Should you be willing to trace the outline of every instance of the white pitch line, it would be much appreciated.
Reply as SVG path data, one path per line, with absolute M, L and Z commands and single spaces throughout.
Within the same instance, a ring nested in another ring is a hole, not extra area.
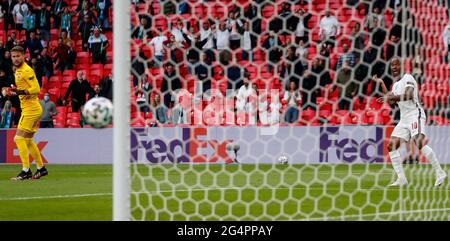
M 92 194 L 82 194 L 66 195 L 46 196 L 26 197 L 20 197 L 4 198 L 0 198 L 0 201 L 9 201 L 26 200 L 45 199 L 52 199 L 71 198 L 80 198 L 84 197 L 103 196 L 110 196 L 113 194 L 111 193 L 96 193 Z
M 334 216 L 318 218 L 308 218 L 300 220 L 301 221 L 319 221 L 338 220 L 343 219 L 360 218 L 376 216 L 392 215 L 409 214 L 431 212 L 450 211 L 450 208 L 443 208 L 439 209 L 429 209 L 409 210 L 392 212 L 388 212 L 372 213 L 357 215 L 358 214 L 352 215 Z

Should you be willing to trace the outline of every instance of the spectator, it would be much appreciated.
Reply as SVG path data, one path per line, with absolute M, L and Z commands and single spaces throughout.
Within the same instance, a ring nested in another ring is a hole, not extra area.
M 245 112 L 252 113 L 254 109 L 253 108 L 253 104 L 249 102 L 251 102 L 251 98 L 249 98 L 250 96 L 255 95 L 256 95 L 256 90 L 251 82 L 248 78 L 249 77 L 244 77 L 244 84 L 238 89 L 236 97 L 236 108 L 237 112 Z
M 154 37 L 149 43 L 149 45 L 154 47 L 154 61 L 156 66 L 160 66 L 162 63 L 163 62 L 165 53 L 167 52 L 166 47 L 164 43 L 168 40 L 166 36 L 164 36 L 161 28 L 158 28 L 158 36 Z
M 400 57 L 402 56 L 400 42 L 400 38 L 397 36 L 393 34 L 394 35 L 391 35 L 390 41 L 387 43 L 385 52 L 383 51 L 384 60 L 389 61 L 395 56 Z
M 320 26 L 319 35 L 320 39 L 327 42 L 332 44 L 332 46 L 334 46 L 334 42 L 336 39 L 337 35 L 341 34 L 340 33 L 340 25 L 336 17 L 335 16 L 331 16 L 331 13 L 328 9 L 325 13 L 325 15 L 320 21 L 319 28 Z
M 181 44 L 181 43 L 185 41 L 184 37 L 183 36 L 183 27 L 184 29 L 183 23 L 181 19 L 178 19 L 176 23 L 176 24 L 175 28 L 172 28 L 171 33 L 174 37 L 176 42 Z
M 376 46 L 380 46 L 384 43 L 386 36 L 386 31 L 382 28 L 379 26 L 377 18 L 376 20 L 375 18 L 373 22 L 374 26 L 371 30 L 371 28 L 368 29 L 369 33 L 371 33 L 372 41 L 371 39 L 372 44 Z
M 25 49 L 28 49 L 30 54 L 31 59 L 32 58 L 36 58 L 41 52 L 43 48 L 43 47 L 40 40 L 36 38 L 36 34 L 33 30 L 33 32 L 30 32 L 30 39 L 25 41 Z
M 252 61 L 253 59 L 253 49 L 256 47 L 257 43 L 257 36 L 254 35 L 254 33 L 250 32 L 250 23 L 251 22 L 247 21 L 243 24 L 243 28 L 241 28 L 238 24 L 239 31 L 242 35 L 242 60 L 247 60 Z
M 14 82 L 13 78 L 12 78 L 9 76 L 7 74 L 4 69 L 0 67 L 0 90 L 4 87 L 11 87 L 11 86 Z M 9 99 L 8 98 L 7 96 L 2 96 L 0 93 L 0 106 L 4 106 L 5 102 Z
M 30 10 L 29 11 L 28 4 L 23 0 L 19 0 L 17 4 L 15 5 L 12 14 L 13 12 L 14 23 L 15 21 L 15 26 L 16 30 L 20 30 L 19 31 L 23 29 L 23 24 L 26 16 Z
M 82 23 L 78 26 L 78 33 L 81 38 L 82 42 L 82 49 L 83 51 L 87 51 L 89 47 L 88 41 L 91 35 L 91 31 L 94 27 L 94 26 L 90 17 L 89 15 L 85 16 L 84 15 Z
M 366 34 L 362 32 L 360 28 L 361 28 L 360 23 L 356 22 L 352 27 L 351 33 L 350 34 L 350 38 L 353 43 L 353 49 L 358 50 L 362 50 L 365 48 L 365 44 Z M 359 58 L 359 55 L 355 57 Z
M 174 35 L 170 35 L 169 39 L 169 43 L 167 45 L 168 50 L 169 48 L 170 54 L 170 59 L 175 63 L 180 63 L 184 61 L 184 45 L 181 43 L 176 41 L 176 39 Z
M 167 108 L 171 108 L 173 105 L 174 98 L 175 94 L 175 91 L 182 88 L 182 84 L 179 77 L 178 76 L 173 65 L 174 64 L 168 63 L 165 68 L 163 80 L 161 88 L 161 92 L 164 96 L 163 102 L 164 104 Z
M 142 16 L 140 17 L 139 26 L 135 28 L 132 34 L 132 38 L 137 39 L 150 39 L 152 38 L 151 29 L 150 31 L 151 25 L 148 17 L 144 16 Z
M 294 81 L 298 87 L 299 82 L 299 77 L 302 76 L 304 71 L 302 62 L 295 56 L 295 51 L 296 51 L 294 46 L 292 46 L 287 48 L 287 56 L 285 57 L 281 66 L 280 77 L 283 81 L 286 86 L 288 85 L 288 81 Z
M 37 58 L 42 64 L 42 65 L 44 68 L 44 72 L 46 77 L 49 78 L 52 76 L 54 71 L 53 66 L 53 62 L 52 58 L 48 52 L 48 50 L 47 48 L 43 48 L 40 54 Z
M 165 3 L 163 5 L 163 13 L 168 15 L 175 14 L 176 12 L 176 5 L 171 1 L 165 1 Z
M 450 54 L 450 22 L 445 28 L 442 34 L 444 46 L 445 49 L 446 47 L 445 56 L 445 61 L 448 62 L 449 62 Z
M 30 10 L 25 13 L 25 14 L 23 22 L 23 29 L 26 30 L 26 36 L 28 39 L 31 31 L 36 31 L 36 15 L 35 11 L 31 10 Z
M 289 84 L 289 85 L 284 94 L 283 100 L 287 103 L 287 109 L 285 115 L 285 122 L 288 123 L 296 123 L 298 119 L 299 112 L 298 107 L 301 101 L 301 97 L 299 92 L 298 92 L 296 83 L 292 80 Z
M 54 50 L 55 54 L 53 60 L 56 64 L 56 69 L 60 70 L 61 73 L 65 70 L 69 69 L 73 69 L 73 67 L 76 57 L 76 53 L 72 46 L 70 47 L 64 44 L 64 43 L 61 37 L 58 41 L 58 45 Z
M 69 33 L 65 30 L 61 30 L 60 35 L 60 36 L 63 40 L 64 44 L 69 45 L 69 43 L 73 42 L 69 35 Z
M 13 109 L 11 101 L 7 100 L 5 103 L 1 112 L 0 123 L 0 128 L 13 128 L 14 126 L 14 118 L 15 114 Z
M 287 25 L 288 25 L 289 30 L 295 33 L 295 41 L 297 44 L 301 41 L 302 41 L 306 44 L 310 43 L 309 42 L 309 36 L 308 38 L 309 32 L 308 23 L 312 16 L 310 13 L 306 13 L 304 9 L 300 9 L 296 12 L 297 14 L 292 16 L 288 21 Z
M 351 51 L 349 51 L 349 45 L 346 43 L 344 43 L 343 46 L 343 51 L 341 55 L 339 57 L 335 67 L 336 70 L 339 70 L 342 66 L 345 60 L 348 63 L 349 67 L 353 67 L 355 66 L 356 60 L 354 53 Z
M 8 36 L 7 41 L 5 47 L 9 50 L 16 46 L 20 44 L 20 42 L 21 41 L 17 40 L 16 32 L 12 32 L 11 35 Z
M 93 19 L 95 23 L 95 15 L 93 11 L 91 10 L 89 6 L 88 1 L 84 1 L 82 10 L 80 10 L 78 14 L 78 17 L 77 22 L 79 26 L 83 20 L 85 16 L 89 16 L 92 21 Z
M 230 48 L 230 29 L 227 29 L 226 27 L 226 23 L 223 21 L 222 20 L 219 24 L 219 29 L 216 30 L 215 28 L 213 29 L 214 37 L 216 40 L 216 46 L 219 51 L 219 52 L 228 51 Z
M 308 48 L 305 47 L 305 44 L 303 40 L 301 40 L 299 41 L 299 45 L 296 49 L 295 52 L 295 56 L 300 59 L 300 60 L 302 64 L 304 69 L 307 69 L 308 67 Z
M 207 62 L 210 63 L 215 61 L 215 55 L 212 49 L 214 48 L 213 32 L 212 32 L 209 20 L 205 20 L 202 25 L 202 29 L 200 31 L 200 41 L 196 41 L 200 43 L 202 43 L 204 40 L 205 42 L 202 47 L 203 52 L 204 51 L 208 58 Z M 213 25 L 214 27 L 215 29 L 215 25 Z
M 50 96 L 48 92 L 44 94 L 44 96 L 43 100 L 40 100 L 40 104 L 43 110 L 41 119 L 40 120 L 40 128 L 52 128 L 54 127 L 53 120 L 53 116 L 56 116 L 57 114 L 56 106 L 54 102 L 50 100 Z
M 101 96 L 107 98 L 112 101 L 113 99 L 113 78 L 112 73 L 109 74 L 103 79 L 100 85 L 101 91 Z
M 17 3 L 17 1 L 15 0 L 3 0 L 2 4 L 2 8 L 1 11 L 3 15 L 3 19 L 4 27 L 5 32 L 8 32 L 9 29 L 15 29 L 15 25 L 14 21 L 13 12 L 14 8 Z
M 148 97 L 150 88 L 148 91 L 145 88 L 145 83 L 149 84 L 147 83 L 149 82 L 144 81 L 146 82 L 142 82 L 138 87 L 135 92 L 136 99 L 136 103 L 139 110 L 141 112 L 145 114 L 149 111 L 149 99 Z
M 51 11 L 54 22 L 53 24 L 53 28 L 57 28 L 60 26 L 61 20 L 61 16 L 63 12 L 63 9 L 69 5 L 63 0 L 55 0 L 51 6 Z
M 106 62 L 106 49 L 108 48 L 109 44 L 107 37 L 103 34 L 101 33 L 101 29 L 98 27 L 94 27 L 94 32 L 91 36 L 88 41 L 89 47 L 89 49 L 92 54 L 92 61 L 95 65 L 97 63 L 101 63 L 104 65 Z
M 4 57 L 0 65 L 0 69 L 4 70 L 7 76 L 13 74 L 12 65 L 13 67 L 12 62 L 11 55 L 10 51 L 5 51 Z
M 422 84 L 423 83 L 425 78 L 424 79 L 423 73 L 425 61 L 423 52 L 419 48 L 417 45 L 415 48 L 414 56 L 412 60 L 412 73 L 413 77 L 417 80 L 418 84 Z
M 230 11 L 228 17 L 226 24 L 227 28 L 230 32 L 229 39 L 229 45 L 232 50 L 235 50 L 239 48 L 241 44 L 241 37 L 239 33 L 238 29 L 243 25 L 241 20 L 237 19 L 239 12 L 235 10 L 236 11 Z
M 106 31 L 111 29 L 111 27 L 109 21 L 109 11 L 112 5 L 111 1 L 109 0 L 96 0 L 95 4 L 95 8 L 97 13 L 97 25 L 101 27 Z
M 340 109 L 345 110 L 343 109 L 349 110 L 350 108 L 351 101 L 356 95 L 358 91 L 358 86 L 355 82 L 351 80 L 352 76 L 352 71 L 349 65 L 347 59 L 343 64 L 342 68 L 340 69 L 339 70 L 336 81 L 336 85 L 335 88 L 337 87 L 338 88 L 339 96 L 339 100 L 338 104 Z
M 50 41 L 50 22 L 51 24 L 50 15 L 50 11 L 47 10 L 47 5 L 45 1 L 44 0 L 41 4 L 41 9 L 37 11 L 36 18 L 37 19 L 36 24 L 37 28 L 40 32 L 43 40 L 48 41 L 46 42 Z
M 91 98 L 104 97 L 102 94 L 101 86 L 99 84 L 95 84 L 93 90 L 88 96 L 88 100 L 93 99 Z
M 75 10 L 76 12 L 80 12 L 83 8 L 84 3 L 87 2 L 89 10 L 91 7 L 92 9 L 92 1 L 90 0 L 78 0 L 78 4 L 76 9 Z
M 136 88 L 141 77 L 145 72 L 146 68 L 146 63 L 145 61 L 147 58 L 143 52 L 139 49 L 137 49 L 136 56 L 133 58 L 131 66 L 133 71 L 131 71 L 133 76 L 133 86 Z
M 172 109 L 172 115 L 171 119 L 173 124 L 188 124 L 188 115 L 187 106 L 189 106 L 189 96 L 183 95 L 177 95 L 175 98 L 175 104 L 173 108 Z
M 278 124 L 280 121 L 280 112 L 283 112 L 282 105 L 279 100 L 279 98 L 277 95 L 276 97 L 271 99 L 270 108 L 270 115 L 269 124 L 272 125 Z
M 369 29 L 372 29 L 376 27 L 377 26 L 384 28 L 386 27 L 386 21 L 384 16 L 381 12 L 381 10 L 378 6 L 374 5 L 373 10 L 373 12 L 367 16 L 364 26 Z
M 159 93 L 155 93 L 152 100 L 151 104 L 150 109 L 155 120 L 158 124 L 163 124 L 168 122 L 167 110 L 166 106 L 161 103 L 161 97 Z
M 198 83 L 197 85 L 202 87 L 202 89 L 197 91 L 201 93 L 206 92 L 211 89 L 211 79 L 212 73 L 210 73 L 210 70 L 205 62 L 206 58 L 206 54 L 202 54 L 201 57 L 201 61 L 195 67 L 194 71 L 195 75 L 197 78 Z
M 71 98 L 72 112 L 78 112 L 82 106 L 86 103 L 86 95 L 92 92 L 92 88 L 87 80 L 86 81 L 84 76 L 85 76 L 83 71 L 78 71 L 77 74 L 77 78 L 71 81 L 71 82 L 64 97 L 63 104 L 65 105 L 67 102 L 69 95 Z
M 62 30 L 66 30 L 69 36 L 70 36 L 72 29 L 72 15 L 69 9 L 69 7 L 64 7 L 62 16 L 61 17 L 61 25 L 60 29 Z
M 269 51 L 269 60 L 270 62 L 275 64 L 279 62 L 282 54 L 282 50 L 281 45 L 282 47 L 282 42 L 280 38 L 272 31 L 270 31 L 268 35 L 268 37 L 264 42 L 262 46 Z
M 4 55 L 7 50 L 4 43 L 2 39 L 0 39 L 0 61 L 1 63 L 4 57 Z

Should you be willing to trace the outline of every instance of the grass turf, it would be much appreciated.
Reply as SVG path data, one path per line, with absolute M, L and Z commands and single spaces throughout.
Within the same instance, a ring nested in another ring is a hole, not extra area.
M 410 185 L 402 189 L 385 187 L 395 178 L 390 165 L 248 165 L 216 165 L 160 165 L 156 166 L 142 165 L 132 166 L 132 190 L 131 203 L 133 219 L 140 220 L 450 220 L 450 186 L 447 180 L 443 186 L 437 188 L 433 187 L 434 173 L 430 166 L 418 165 L 405 166 Z M 40 180 L 31 180 L 15 182 L 9 180 L 20 168 L 16 165 L 0 165 L 0 220 L 112 220 L 112 165 L 48 165 L 50 175 Z

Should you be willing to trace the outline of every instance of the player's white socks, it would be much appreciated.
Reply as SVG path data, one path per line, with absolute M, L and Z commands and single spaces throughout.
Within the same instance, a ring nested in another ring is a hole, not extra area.
M 25 172 L 27 172 L 31 169 L 27 168 L 23 168 L 21 169 Z
M 438 175 L 444 172 L 441 167 L 432 148 L 427 145 L 424 145 L 421 150 L 423 154 L 426 158 L 431 164 L 436 173 L 436 175 Z
M 400 154 L 398 150 L 394 150 L 394 151 L 389 152 L 389 155 L 394 169 L 397 174 L 398 178 L 401 178 L 406 180 L 406 177 L 403 168 Z

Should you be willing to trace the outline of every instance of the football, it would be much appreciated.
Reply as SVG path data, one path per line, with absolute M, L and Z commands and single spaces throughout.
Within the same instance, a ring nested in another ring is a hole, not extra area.
M 105 128 L 111 123 L 113 115 L 113 106 L 112 102 L 108 99 L 103 97 L 96 97 L 91 99 L 86 103 L 82 112 L 84 118 L 87 124 L 94 128 Z
M 282 155 L 278 157 L 278 163 L 281 164 L 287 164 L 288 162 L 288 157 L 284 155 Z

